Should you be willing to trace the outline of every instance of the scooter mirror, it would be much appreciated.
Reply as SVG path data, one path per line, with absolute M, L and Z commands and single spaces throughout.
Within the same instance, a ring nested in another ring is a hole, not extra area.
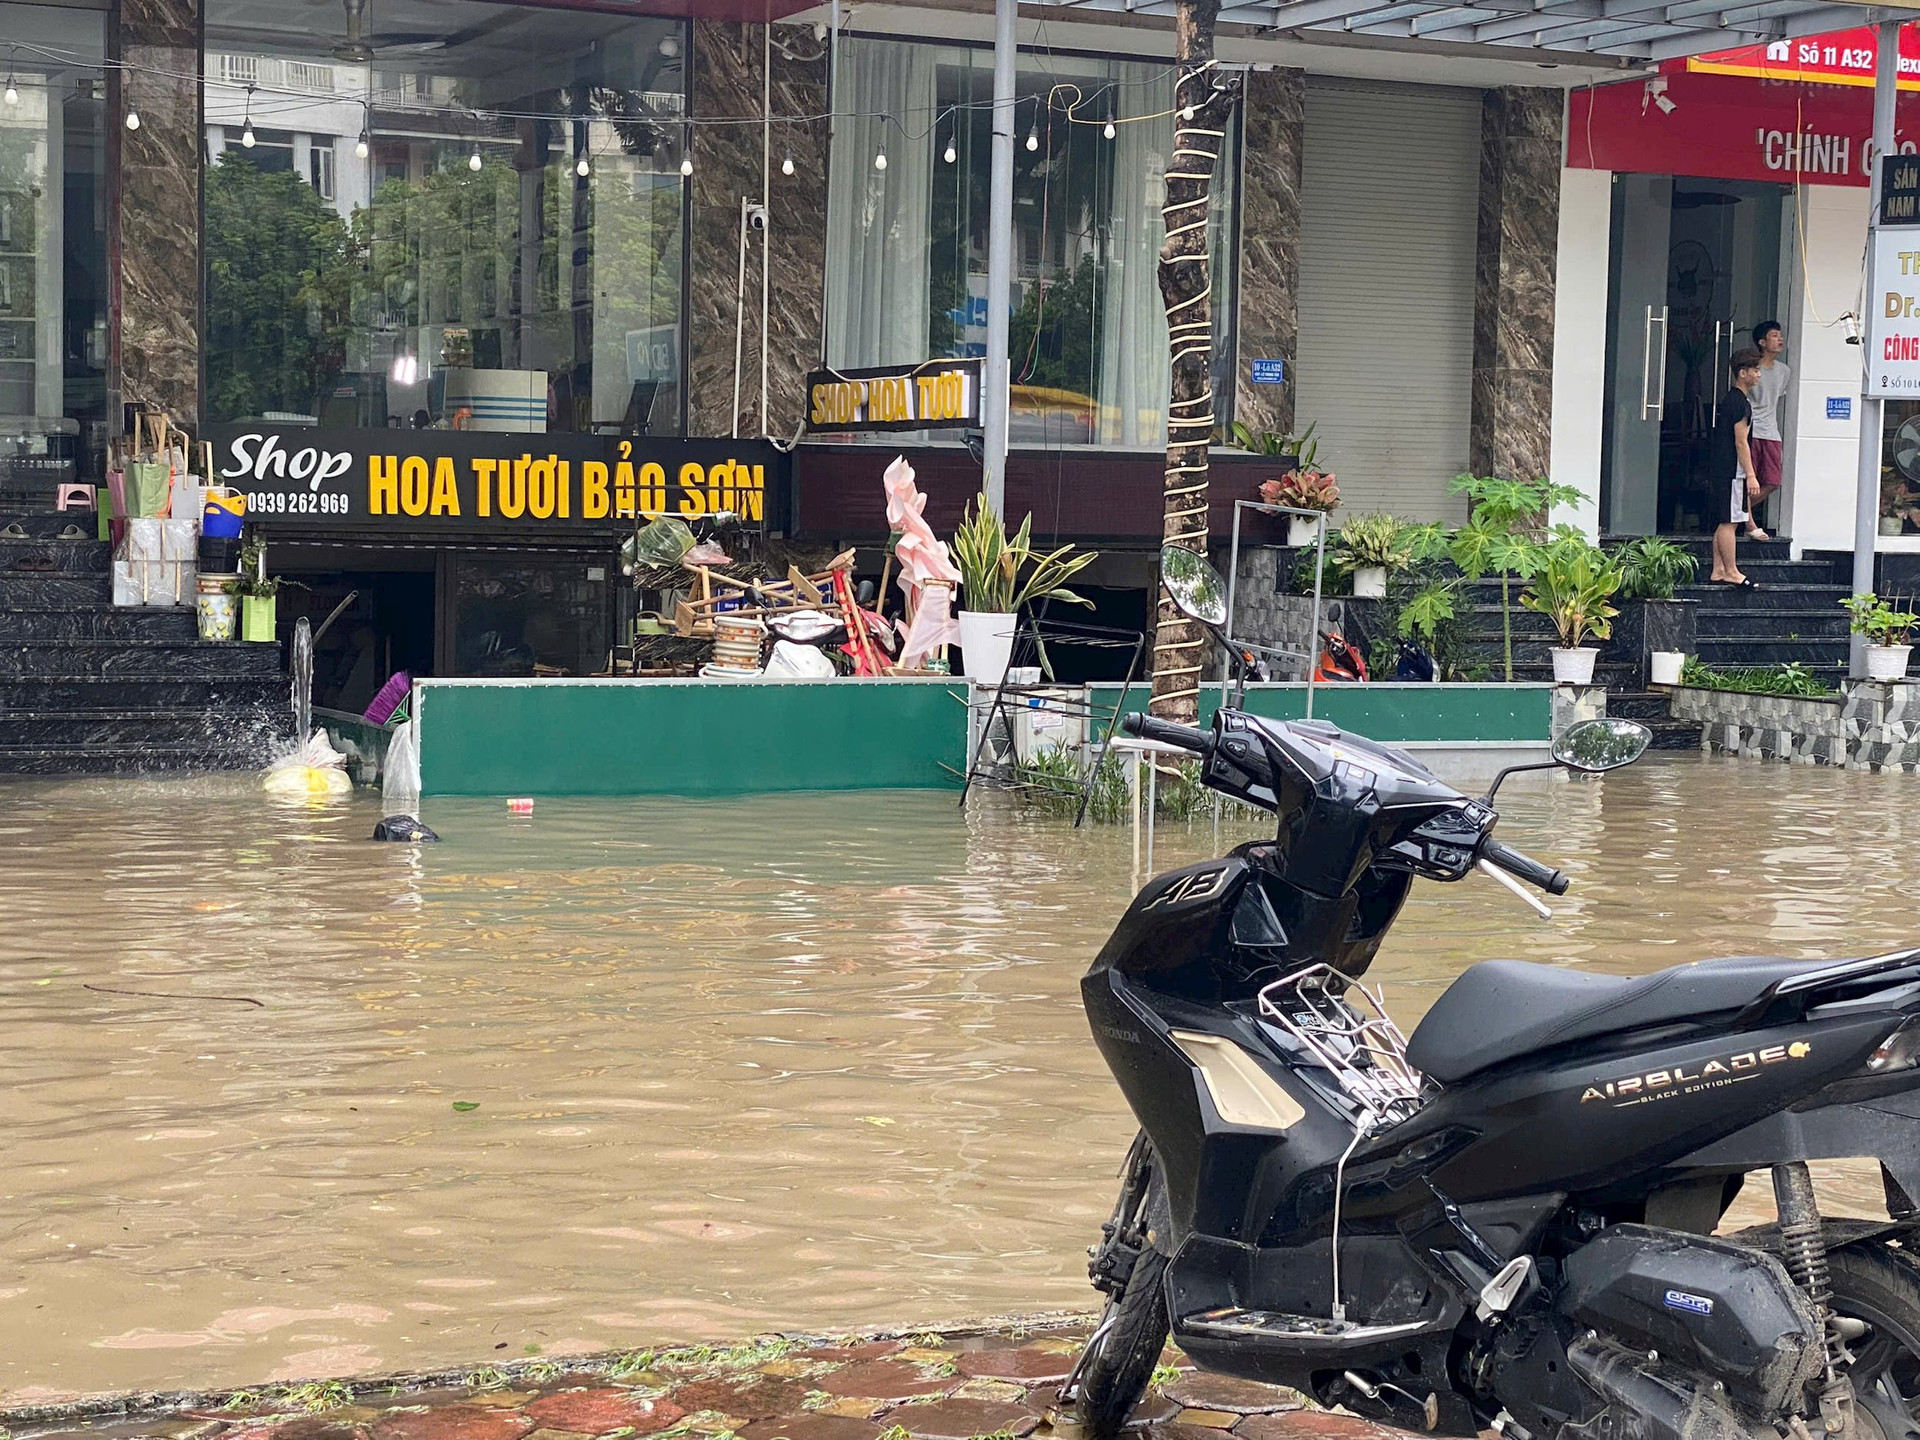
M 1169 544 L 1162 547 L 1160 562 L 1162 584 L 1175 605 L 1182 613 L 1217 629 L 1228 623 L 1225 580 L 1203 556 L 1183 547 Z
M 1555 760 L 1563 766 L 1589 773 L 1599 773 L 1629 764 L 1640 758 L 1651 742 L 1651 731 L 1645 726 L 1627 719 L 1611 718 L 1587 721 L 1571 727 L 1556 741 L 1552 752 Z

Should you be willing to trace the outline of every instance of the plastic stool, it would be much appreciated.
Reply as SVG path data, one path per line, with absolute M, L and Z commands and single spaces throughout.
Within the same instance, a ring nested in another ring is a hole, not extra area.
M 92 484 L 59 484 L 57 491 L 56 510 L 63 512 L 72 509 L 97 510 L 96 487 Z

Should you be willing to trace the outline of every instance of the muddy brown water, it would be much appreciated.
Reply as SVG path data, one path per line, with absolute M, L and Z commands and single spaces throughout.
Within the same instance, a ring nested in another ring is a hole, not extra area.
M 25 781 L 0 784 L 0 980 L 9 1018 L 0 1059 L 0 1404 L 131 1386 L 205 1386 L 740 1336 L 775 1328 L 834 1330 L 1088 1306 L 1083 1251 L 1104 1215 L 1132 1126 L 1086 1034 L 1076 983 L 1131 893 L 1129 839 L 988 804 L 962 816 L 946 794 L 807 795 L 721 801 L 543 800 L 522 820 L 495 801 L 429 801 L 439 847 L 371 845 L 376 800 L 276 804 L 244 777 L 159 781 Z M 1518 781 L 1502 798 L 1504 839 L 1564 865 L 1575 883 L 1549 926 L 1485 881 L 1419 888 L 1374 972 L 1408 1026 L 1465 964 L 1506 955 L 1633 973 L 1720 953 L 1844 956 L 1917 940 L 1910 857 L 1920 836 L 1920 781 L 1688 756 L 1650 761 L 1597 782 Z M 1212 850 L 1210 826 L 1161 831 L 1161 869 Z M 1872 1205 L 1871 1177 L 1843 1172 L 1830 1187 L 1851 1208 Z

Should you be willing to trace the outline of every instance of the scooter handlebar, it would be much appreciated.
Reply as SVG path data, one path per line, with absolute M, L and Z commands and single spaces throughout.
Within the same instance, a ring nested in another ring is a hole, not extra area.
M 1480 852 L 1482 858 L 1519 879 L 1536 886 L 1547 893 L 1557 896 L 1565 893 L 1569 886 L 1568 878 L 1561 872 L 1531 858 L 1493 839 L 1487 839 Z
M 1197 755 L 1206 755 L 1212 749 L 1212 738 L 1209 732 L 1195 727 L 1163 720 L 1144 713 L 1136 712 L 1123 716 L 1120 727 L 1123 732 L 1133 737 L 1174 746 Z

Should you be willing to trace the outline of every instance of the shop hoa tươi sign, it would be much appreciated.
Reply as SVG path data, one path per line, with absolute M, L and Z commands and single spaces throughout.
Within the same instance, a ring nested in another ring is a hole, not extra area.
M 815 371 L 808 375 L 808 433 L 854 433 L 978 427 L 980 420 L 980 388 L 982 361 L 975 359 L 933 360 L 915 365 Z
M 670 514 L 690 518 L 731 510 L 747 523 L 765 524 L 769 518 L 768 490 L 781 493 L 786 460 L 769 443 L 750 440 L 693 440 L 553 434 L 520 435 L 458 431 L 328 430 L 266 425 L 229 425 L 210 430 L 217 480 L 245 494 L 247 519 L 303 528 L 388 530 L 398 532 L 474 530 L 538 531 L 571 528 L 627 528 L 636 517 Z

